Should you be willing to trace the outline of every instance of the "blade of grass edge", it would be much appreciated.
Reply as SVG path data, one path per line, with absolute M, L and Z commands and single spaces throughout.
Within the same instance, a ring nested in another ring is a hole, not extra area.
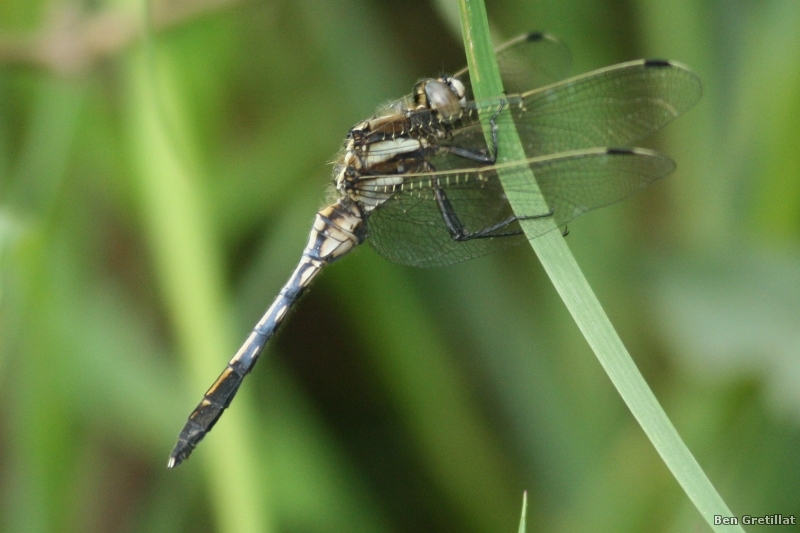
M 518 533 L 526 533 L 526 525 L 527 503 L 527 491 L 524 491 L 523 494 L 522 508 L 520 522 L 518 530 Z
M 714 531 L 745 531 L 739 526 L 714 524 L 714 516 L 733 516 L 679 435 L 631 358 L 577 264 L 559 231 L 551 231 L 540 237 L 529 241 L 555 287 L 599 361 L 636 419 L 674 476 L 705 520 Z M 475 98 L 485 100 L 504 93 L 491 40 L 485 7 L 482 0 L 459 0 L 459 9 L 466 54 Z M 498 132 L 498 160 L 503 161 L 520 160 L 526 157 L 515 128 L 500 126 Z M 532 187 L 537 187 L 532 171 L 529 181 Z M 508 196 L 513 209 L 516 199 L 513 193 Z M 488 134 L 488 114 L 483 127 Z M 549 209 L 543 202 L 540 212 L 545 212 Z M 527 231 L 531 226 L 523 221 L 523 230 Z M 512 124 L 510 119 L 499 124 Z M 541 224 L 542 219 L 529 222 Z
M 219 357 L 231 348 L 226 325 L 227 308 L 219 250 L 211 228 L 208 209 L 192 157 L 194 149 L 183 141 L 188 138 L 183 129 L 185 123 L 178 112 L 181 94 L 173 78 L 170 59 L 158 53 L 158 42 L 153 31 L 150 0 L 138 0 L 138 13 L 145 29 L 142 42 L 127 57 L 125 125 L 128 131 L 127 147 L 137 189 L 143 226 L 179 348 L 197 391 L 202 390 L 217 373 L 222 362 Z M 255 467 L 258 453 L 248 421 L 256 418 L 248 413 L 250 403 L 243 398 L 237 400 L 238 407 L 225 415 L 226 429 L 204 443 L 201 462 L 205 468 L 207 491 L 217 531 L 224 533 L 261 533 L 275 530 L 270 499 Z

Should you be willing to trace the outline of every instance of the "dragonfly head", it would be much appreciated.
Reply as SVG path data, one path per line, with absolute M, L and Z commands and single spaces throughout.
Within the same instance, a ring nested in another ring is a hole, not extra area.
M 436 79 L 428 78 L 417 83 L 414 90 L 414 103 L 417 108 L 427 108 L 438 113 L 444 122 L 453 122 L 459 117 L 466 102 L 465 95 L 466 91 L 462 82 L 455 77 L 444 77 Z

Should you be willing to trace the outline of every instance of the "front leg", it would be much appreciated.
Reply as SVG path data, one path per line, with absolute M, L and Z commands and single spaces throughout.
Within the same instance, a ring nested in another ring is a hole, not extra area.
M 500 102 L 498 109 L 490 119 L 490 124 L 492 144 L 491 149 L 488 154 L 485 150 L 477 151 L 471 149 L 454 146 L 444 146 L 443 149 L 448 152 L 460 157 L 483 164 L 491 165 L 496 163 L 498 151 L 498 130 L 496 120 L 506 105 L 505 101 Z

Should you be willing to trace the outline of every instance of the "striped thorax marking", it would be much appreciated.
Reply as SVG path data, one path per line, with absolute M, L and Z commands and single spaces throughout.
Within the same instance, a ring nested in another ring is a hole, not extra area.
M 443 77 L 436 79 L 428 78 L 419 82 L 408 99 L 399 101 L 386 109 L 389 113 L 359 123 L 350 130 L 345 145 L 345 151 L 335 168 L 334 181 L 337 191 L 360 205 L 365 215 L 391 198 L 393 193 L 403 189 L 403 175 L 431 170 L 425 158 L 432 143 L 437 143 L 448 136 L 451 125 L 463 117 L 466 110 L 466 89 L 462 82 L 454 77 Z M 378 173 L 385 178 L 377 181 L 369 177 Z M 398 179 L 391 179 L 394 174 Z

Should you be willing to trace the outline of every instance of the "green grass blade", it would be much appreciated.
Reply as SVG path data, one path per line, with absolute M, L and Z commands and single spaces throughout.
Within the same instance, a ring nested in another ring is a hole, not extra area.
M 594 294 L 561 235 L 558 231 L 551 231 L 540 237 L 529 241 L 578 326 L 616 388 L 672 473 L 708 524 L 716 531 L 743 531 L 740 526 L 714 525 L 714 515 L 733 516 L 730 511 L 680 437 L 634 363 Z M 485 7 L 481 0 L 459 0 L 463 36 L 475 99 L 489 99 L 503 93 L 502 86 L 490 36 Z M 514 128 L 500 126 L 498 133 L 498 157 L 499 161 L 520 160 L 525 158 L 524 150 Z M 526 233 L 532 228 L 531 224 L 542 224 L 542 219 L 521 224 Z M 508 196 L 513 209 L 517 200 L 512 192 Z M 537 186 L 532 172 L 529 180 L 532 188 Z M 548 208 L 543 204 L 540 212 L 546 212 Z M 511 124 L 510 119 L 499 124 Z
M 225 300 L 219 248 L 214 238 L 208 209 L 199 184 L 198 170 L 178 102 L 182 101 L 168 57 L 156 53 L 156 42 L 149 40 L 130 54 L 127 72 L 128 97 L 126 112 L 129 158 L 135 163 L 134 176 L 141 204 L 142 219 L 176 337 L 190 374 L 194 390 L 203 391 L 217 374 L 233 344 L 226 328 Z M 225 430 L 215 432 L 214 437 L 206 441 L 193 460 L 205 465 L 210 495 L 219 531 L 227 533 L 262 532 L 271 530 L 269 499 L 254 467 L 257 453 L 248 421 L 248 403 L 240 393 L 236 407 L 224 419 Z M 185 420 L 176 420 L 176 435 Z M 164 449 L 165 461 L 170 449 Z

